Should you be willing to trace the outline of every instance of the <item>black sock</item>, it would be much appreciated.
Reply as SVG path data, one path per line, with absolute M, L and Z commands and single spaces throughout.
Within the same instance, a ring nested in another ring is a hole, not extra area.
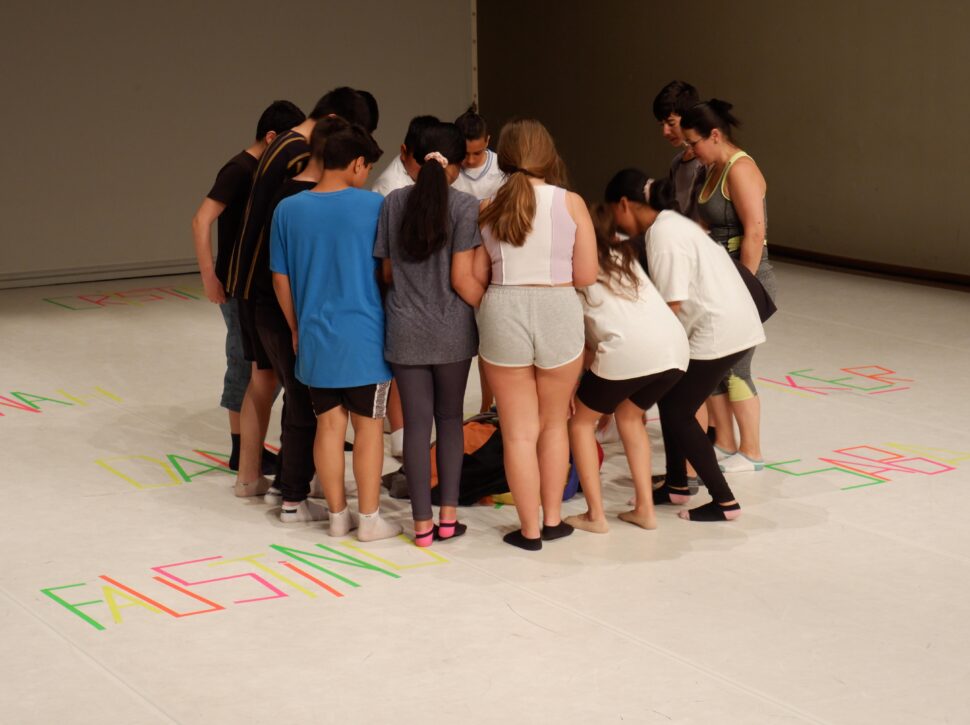
M 536 538 L 534 539 L 525 537 L 519 529 L 502 536 L 504 542 L 523 549 L 531 551 L 537 551 L 542 549 L 542 538 Z
M 344 443 L 344 451 L 347 452 L 353 451 L 354 449 L 353 443 L 346 441 Z
M 565 537 L 571 534 L 574 530 L 573 526 L 561 520 L 557 525 L 553 526 L 543 525 L 541 532 L 541 540 L 549 541 Z
M 236 471 L 238 470 L 239 460 L 240 434 L 231 434 L 231 441 L 232 447 L 228 466 L 231 470 Z
M 673 494 L 685 496 L 691 496 L 688 485 L 678 486 L 674 486 L 664 483 L 663 487 L 653 490 L 653 501 L 655 505 L 673 504 L 670 495 Z
M 727 511 L 735 511 L 740 510 L 740 505 L 736 503 L 729 505 L 722 505 L 713 501 L 688 511 L 691 521 L 710 522 L 723 521 L 727 520 L 724 514 Z
M 434 539 L 443 541 L 461 536 L 467 531 L 467 525 L 457 521 L 451 522 L 440 521 L 434 532 Z M 449 528 L 453 529 L 453 533 L 449 536 L 443 537 L 439 534 L 442 528 L 448 529 Z
M 278 455 L 264 448 L 262 452 L 261 465 L 261 472 L 265 475 L 274 474 L 278 472 L 277 469 Z

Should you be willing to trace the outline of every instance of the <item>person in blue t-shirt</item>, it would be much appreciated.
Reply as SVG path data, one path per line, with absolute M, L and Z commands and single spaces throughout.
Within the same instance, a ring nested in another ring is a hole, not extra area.
M 384 358 L 384 314 L 376 276 L 378 263 L 372 255 L 383 197 L 361 189 L 373 164 L 383 153 L 365 128 L 334 116 L 320 121 L 311 136 L 311 153 L 324 171 L 317 186 L 280 201 L 272 220 L 270 262 L 276 295 L 292 332 L 297 378 L 308 386 L 317 423 L 314 458 L 330 513 L 330 536 L 345 536 L 356 527 L 358 540 L 367 541 L 392 537 L 401 532 L 400 525 L 381 519 L 379 507 L 383 451 L 383 422 L 392 374 Z M 353 466 L 358 489 L 359 523 L 348 507 L 345 493 L 343 444 L 349 419 L 355 432 Z

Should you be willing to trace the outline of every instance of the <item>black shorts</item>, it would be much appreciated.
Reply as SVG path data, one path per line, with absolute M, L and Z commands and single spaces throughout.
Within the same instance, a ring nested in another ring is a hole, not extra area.
M 376 419 L 383 419 L 386 415 L 387 400 L 390 388 L 390 381 L 380 383 L 346 388 L 318 388 L 310 387 L 309 391 L 314 413 L 318 416 L 338 406 L 342 406 L 350 412 L 360 416 Z
M 258 369 L 263 370 L 272 369 L 272 365 L 269 357 L 260 340 L 256 324 L 256 303 L 252 300 L 239 299 L 238 307 L 243 353 L 245 360 L 256 363 Z
M 675 368 L 663 372 L 626 380 L 610 380 L 602 378 L 589 370 L 584 373 L 577 391 L 577 396 L 584 405 L 594 411 L 605 414 L 612 414 L 622 402 L 628 399 L 640 408 L 646 410 L 659 401 L 677 382 L 683 376 L 684 372 Z

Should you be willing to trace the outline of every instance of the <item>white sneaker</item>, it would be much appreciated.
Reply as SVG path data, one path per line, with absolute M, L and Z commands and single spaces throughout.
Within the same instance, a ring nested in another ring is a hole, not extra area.
M 300 502 L 295 510 L 282 509 L 280 515 L 280 521 L 283 523 L 302 523 L 316 521 L 321 521 L 327 519 L 327 510 L 323 505 L 307 500 Z
M 605 426 L 601 429 L 597 429 L 595 433 L 596 440 L 601 444 L 607 444 L 614 443 L 620 440 L 619 432 L 615 421 L 615 417 L 610 415 Z
M 342 512 L 330 512 L 329 517 L 330 524 L 329 528 L 328 535 L 332 537 L 340 537 L 347 536 L 351 530 L 357 528 L 358 522 L 356 515 L 346 506 Z
M 242 482 L 237 479 L 234 485 L 234 494 L 238 497 L 253 497 L 263 495 L 269 490 L 271 490 L 272 482 L 263 475 L 253 481 L 246 482 Z
M 715 443 L 714 448 L 715 452 L 717 461 L 720 462 L 736 454 L 738 451 L 728 451 L 719 447 Z
M 764 466 L 764 460 L 755 460 L 748 457 L 739 451 L 722 460 L 719 464 L 720 470 L 726 473 L 755 472 L 763 470 Z
M 395 458 L 399 459 L 403 459 L 403 443 L 404 433 L 403 428 L 393 431 L 390 435 L 390 455 Z
M 267 505 L 280 505 L 282 502 L 282 495 L 280 490 L 274 486 L 270 486 L 265 492 L 263 500 Z
M 364 542 L 390 538 L 398 535 L 403 531 L 402 526 L 396 523 L 388 521 L 382 518 L 379 509 L 372 514 L 368 515 L 361 514 L 359 520 L 359 527 L 357 533 L 358 540 Z

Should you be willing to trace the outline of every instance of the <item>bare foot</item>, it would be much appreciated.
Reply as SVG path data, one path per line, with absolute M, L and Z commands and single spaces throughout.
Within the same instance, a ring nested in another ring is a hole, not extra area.
M 603 534 L 608 533 L 609 529 L 609 525 L 605 519 L 591 519 L 589 512 L 578 515 L 566 517 L 564 521 L 575 528 L 589 532 Z
M 641 527 L 642 528 L 650 530 L 656 529 L 657 526 L 655 514 L 651 511 L 650 513 L 641 513 L 635 510 L 619 513 L 618 518 L 624 521 Z

